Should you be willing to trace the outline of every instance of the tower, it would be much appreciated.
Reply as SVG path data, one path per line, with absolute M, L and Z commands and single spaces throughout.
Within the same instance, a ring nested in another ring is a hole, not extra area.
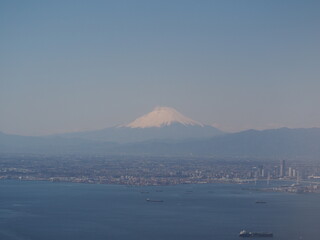
M 281 178 L 285 176 L 285 160 L 282 160 L 280 163 L 280 170 L 279 177 L 281 177 Z

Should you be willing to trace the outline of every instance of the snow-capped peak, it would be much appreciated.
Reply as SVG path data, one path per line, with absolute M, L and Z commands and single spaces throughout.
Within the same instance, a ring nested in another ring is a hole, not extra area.
M 179 123 L 185 125 L 193 125 L 202 126 L 204 125 L 191 119 L 187 117 L 186 117 L 174 109 L 169 107 L 156 107 L 153 111 L 143 116 L 138 118 L 134 121 L 125 126 L 125 127 L 136 128 L 140 128 L 159 127 L 168 126 L 174 123 Z

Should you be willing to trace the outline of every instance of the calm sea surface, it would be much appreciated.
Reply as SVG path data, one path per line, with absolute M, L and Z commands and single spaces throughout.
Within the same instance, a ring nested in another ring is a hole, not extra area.
M 207 240 L 211 239 L 224 240 L 239 239 L 238 234 L 241 230 L 274 232 L 274 240 L 283 239 L 293 240 L 297 239 L 320 240 L 320 195 L 314 194 L 292 194 L 251 191 L 241 189 L 250 185 L 221 184 L 185 185 L 158 187 L 134 187 L 110 185 L 96 185 L 64 183 L 12 181 L 0 181 L 0 240 L 20 239 L 25 240 L 98 240 L 102 239 L 119 240 Z M 146 202 L 146 198 L 157 200 L 162 200 L 165 202 Z M 266 204 L 256 204 L 255 201 L 266 201 Z

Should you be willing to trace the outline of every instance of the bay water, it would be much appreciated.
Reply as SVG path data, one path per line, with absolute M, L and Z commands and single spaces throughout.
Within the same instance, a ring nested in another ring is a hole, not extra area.
M 7 240 L 103 240 L 213 240 L 233 240 L 240 239 L 238 235 L 241 230 L 260 232 L 272 232 L 275 240 L 293 240 L 297 239 L 316 240 L 320 239 L 320 194 L 295 194 L 268 192 L 249 190 L 254 187 L 262 187 L 263 182 L 256 185 L 224 184 L 208 184 L 165 186 L 134 186 L 62 183 L 34 181 L 1 180 L 0 185 L 0 240 Z M 255 203 L 262 200 L 267 203 Z

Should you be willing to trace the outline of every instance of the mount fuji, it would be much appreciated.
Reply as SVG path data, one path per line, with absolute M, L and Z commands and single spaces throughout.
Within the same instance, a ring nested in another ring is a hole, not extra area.
M 191 119 L 187 117 L 186 117 L 174 109 L 169 107 L 156 107 L 153 111 L 136 119 L 136 120 L 124 126 L 125 127 L 135 128 L 139 128 L 160 127 L 169 126 L 173 124 L 181 124 L 185 126 L 199 126 L 203 127 L 204 125 Z
M 208 125 L 203 124 L 185 116 L 173 108 L 167 107 L 156 107 L 154 110 L 138 118 L 129 124 L 121 125 L 115 127 L 92 131 L 62 134 L 61 137 L 78 138 L 89 140 L 114 142 L 123 143 L 138 142 L 150 140 L 169 140 L 176 141 L 174 140 L 197 139 L 208 138 L 223 134 L 223 132 L 218 129 Z

